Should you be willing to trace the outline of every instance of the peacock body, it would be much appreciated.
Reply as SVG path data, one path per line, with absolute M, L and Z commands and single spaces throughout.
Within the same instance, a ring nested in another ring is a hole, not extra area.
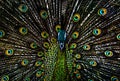
M 3 81 L 120 81 L 120 0 L 0 0 L 0 80 Z

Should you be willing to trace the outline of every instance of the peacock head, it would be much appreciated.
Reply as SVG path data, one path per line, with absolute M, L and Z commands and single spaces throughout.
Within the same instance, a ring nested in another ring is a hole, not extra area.
M 61 51 L 64 47 L 64 44 L 66 40 L 66 31 L 64 30 L 60 30 L 58 33 L 58 40 L 60 47 Z

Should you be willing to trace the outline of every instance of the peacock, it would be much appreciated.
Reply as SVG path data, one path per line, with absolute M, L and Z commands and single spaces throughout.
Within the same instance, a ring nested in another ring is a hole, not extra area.
M 120 81 L 120 0 L 0 0 L 0 80 L 3 81 Z

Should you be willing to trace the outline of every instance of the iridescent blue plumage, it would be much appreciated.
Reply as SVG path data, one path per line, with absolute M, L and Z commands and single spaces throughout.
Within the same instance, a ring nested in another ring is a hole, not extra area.
M 58 33 L 58 40 L 61 50 L 65 47 L 64 46 L 66 38 L 66 34 L 65 30 L 60 30 Z

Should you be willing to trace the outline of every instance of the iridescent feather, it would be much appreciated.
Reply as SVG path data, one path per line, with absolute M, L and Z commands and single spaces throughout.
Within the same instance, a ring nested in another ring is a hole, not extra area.
M 0 0 L 0 80 L 3 81 L 120 81 L 120 22 L 120 0 Z

